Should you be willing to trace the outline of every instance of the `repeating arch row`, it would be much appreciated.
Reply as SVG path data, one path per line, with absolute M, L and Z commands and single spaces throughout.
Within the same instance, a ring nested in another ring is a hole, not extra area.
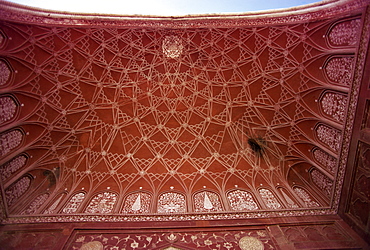
M 213 191 L 208 190 L 198 191 L 192 196 L 193 202 L 193 208 L 189 209 L 187 200 L 185 194 L 173 190 L 160 194 L 155 201 L 153 195 L 143 190 L 129 194 L 125 197 L 120 209 L 115 208 L 119 197 L 117 193 L 109 190 L 103 191 L 93 195 L 88 198 L 85 191 L 80 191 L 73 194 L 62 205 L 62 198 L 65 194 L 60 195 L 45 209 L 44 214 L 51 214 L 58 213 L 57 209 L 59 208 L 61 214 L 86 213 L 96 213 L 103 214 L 112 213 L 116 211 L 123 214 L 162 213 L 212 212 L 233 211 L 243 212 L 265 209 L 270 210 L 287 208 L 314 207 L 320 207 L 319 203 L 313 199 L 303 187 L 293 187 L 294 194 L 288 194 L 287 190 L 282 188 L 277 188 L 283 198 L 279 198 L 276 193 L 267 188 L 258 188 L 259 198 L 248 191 L 240 189 L 234 189 L 227 192 L 227 207 L 223 203 L 220 195 Z M 37 202 L 46 196 L 46 194 L 38 198 Z M 286 201 L 283 206 L 281 199 Z M 24 213 L 32 211 L 28 209 Z

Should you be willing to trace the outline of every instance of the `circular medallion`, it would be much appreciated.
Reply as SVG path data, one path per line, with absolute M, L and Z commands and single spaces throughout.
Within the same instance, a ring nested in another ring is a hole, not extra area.
M 172 35 L 173 36 L 166 36 L 163 41 L 162 46 L 163 53 L 168 57 L 172 58 L 176 58 L 180 56 L 182 54 L 183 48 L 182 42 L 180 38 Z
M 263 250 L 264 248 L 263 243 L 258 239 L 254 237 L 246 236 L 239 240 L 239 247 L 243 250 Z
M 80 250 L 103 250 L 104 247 L 103 246 L 101 242 L 97 241 L 94 241 L 86 243 L 81 246 Z

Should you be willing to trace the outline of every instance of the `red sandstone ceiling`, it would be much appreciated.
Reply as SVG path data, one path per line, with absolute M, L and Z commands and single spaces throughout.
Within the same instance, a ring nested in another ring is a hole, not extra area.
M 192 19 L 182 27 L 154 25 L 98 26 L 78 26 L 17 22 L 6 19 L 1 22 L 0 57 L 1 115 L 1 170 L 6 209 L 9 214 L 169 214 L 278 211 L 314 211 L 321 208 L 329 208 L 337 201 L 340 182 L 338 168 L 347 113 L 361 27 L 361 16 L 357 12 L 349 16 L 340 16 L 326 20 L 313 20 L 272 25 L 244 25 L 241 20 L 239 25 L 227 25 L 227 20 L 219 19 L 212 25 L 192 25 Z

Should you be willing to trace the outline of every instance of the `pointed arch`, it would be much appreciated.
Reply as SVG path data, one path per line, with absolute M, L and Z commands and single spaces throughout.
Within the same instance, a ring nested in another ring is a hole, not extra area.
M 11 130 L 1 134 L 0 137 L 0 156 L 4 156 L 8 154 L 13 150 L 18 147 L 19 147 L 22 142 L 24 138 L 24 132 L 20 129 L 15 129 Z
M 142 191 L 138 191 L 140 192 L 134 192 L 127 195 L 125 199 L 122 211 L 124 213 L 140 214 L 141 213 L 148 213 L 151 211 L 151 207 L 153 195 L 148 192 Z
M 219 195 L 215 192 L 207 190 L 203 190 L 203 191 L 196 192 L 193 196 L 194 210 L 196 212 L 218 212 L 223 210 L 223 206 Z
M 18 199 L 26 193 L 29 188 L 31 184 L 32 179 L 33 179 L 30 175 L 26 175 L 19 179 L 8 187 L 5 191 L 5 195 L 7 203 L 7 204 L 9 207 L 13 205 Z
M 160 213 L 184 213 L 187 211 L 186 196 L 183 194 L 178 192 L 172 191 L 170 192 L 166 192 L 159 195 L 157 205 L 157 212 Z
M 45 193 L 37 196 L 31 203 L 21 214 L 29 215 L 30 214 L 35 214 L 40 207 L 44 204 L 49 197 L 50 194 L 49 193 Z
M 15 157 L 0 167 L 0 177 L 3 182 L 7 180 L 10 177 L 16 172 L 20 169 L 22 169 L 26 164 L 29 158 L 30 157 L 26 154 L 22 154 Z
M 97 194 L 93 196 L 93 197 L 90 201 L 86 209 L 85 208 L 85 213 L 102 213 L 100 214 L 112 213 L 115 205 L 118 198 L 118 194 L 114 192 L 110 191 L 105 191 Z
M 71 196 L 71 197 L 67 203 L 64 207 L 61 212 L 65 214 L 69 214 L 77 212 L 85 198 L 86 194 L 87 193 L 83 191 L 79 191 Z
M 19 104 L 17 103 L 19 103 L 16 98 L 10 95 L 0 96 L 0 125 L 3 125 L 8 123 L 14 120 L 15 119 L 18 112 Z
M 257 210 L 261 207 L 258 204 L 258 203 L 254 197 L 253 197 L 252 193 L 244 190 L 238 189 L 233 189 L 235 190 L 228 191 L 227 194 L 227 199 L 229 203 L 231 210 L 236 211 L 248 211 Z
M 282 204 L 281 203 L 277 198 L 275 194 L 270 189 L 266 188 L 259 188 L 258 191 L 263 201 L 268 209 L 279 209 L 283 208 Z
M 320 207 L 320 205 L 317 201 L 313 200 L 313 199 L 306 190 L 302 187 L 298 186 L 294 186 L 293 189 L 294 191 L 300 199 L 304 202 L 306 208 L 307 207 Z

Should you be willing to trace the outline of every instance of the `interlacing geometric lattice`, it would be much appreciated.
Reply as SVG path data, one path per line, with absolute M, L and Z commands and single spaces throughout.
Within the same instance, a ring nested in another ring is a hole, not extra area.
M 148 212 L 149 206 L 143 199 L 155 199 L 158 213 L 187 213 L 188 197 L 194 197 L 192 207 L 196 212 L 223 211 L 222 199 L 228 199 L 232 210 L 255 210 L 260 208 L 252 195 L 239 191 L 225 194 L 236 185 L 263 199 L 268 210 L 294 206 L 289 194 L 281 193 L 279 198 L 267 188 L 292 185 L 286 178 L 292 165 L 305 159 L 307 153 L 298 145 L 321 145 L 337 153 L 340 148 L 342 131 L 325 124 L 311 124 L 328 115 L 335 122 L 342 122 L 347 108 L 347 96 L 328 91 L 313 109 L 312 98 L 317 98 L 331 86 L 339 86 L 345 90 L 349 85 L 354 61 L 352 57 L 327 55 L 329 50 L 324 41 L 340 46 L 353 46 L 357 41 L 359 19 L 353 19 L 350 25 L 334 26 L 328 36 L 323 36 L 332 22 L 325 21 L 277 26 L 253 27 L 166 29 L 53 27 L 6 23 L 7 36 L 17 36 L 9 46 L 8 59 L 10 65 L 17 63 L 20 74 L 15 74 L 12 88 L 40 100 L 28 121 L 39 125 L 44 135 L 33 142 L 33 148 L 50 148 L 38 161 L 39 166 L 61 169 L 56 190 L 71 192 L 63 205 L 54 205 L 63 213 L 76 213 L 87 196 L 89 200 L 84 213 L 109 213 L 114 212 L 136 213 Z M 7 83 L 11 72 L 5 62 L 0 61 L 0 85 Z M 309 208 L 320 204 L 310 200 L 304 190 L 294 189 Z M 156 196 L 141 192 L 129 196 L 116 206 L 117 199 L 138 191 L 139 186 Z M 12 150 L 2 142 L 2 156 Z M 197 193 L 204 185 L 217 192 L 206 191 Z M 104 192 L 108 185 L 117 193 Z M 251 147 L 251 137 L 258 144 Z M 71 194 L 79 192 L 83 187 L 86 193 Z

